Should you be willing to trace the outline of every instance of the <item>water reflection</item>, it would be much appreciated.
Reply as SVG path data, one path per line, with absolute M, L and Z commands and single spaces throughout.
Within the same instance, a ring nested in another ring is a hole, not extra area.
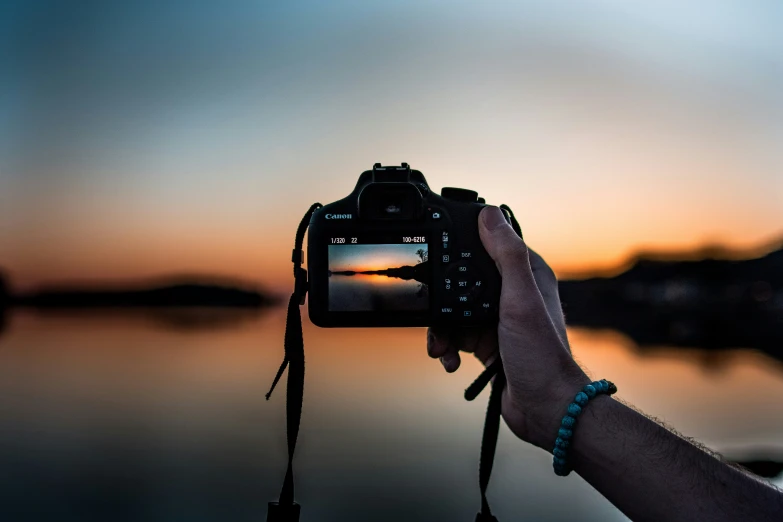
M 196 333 L 213 330 L 233 329 L 258 320 L 261 315 L 269 312 L 270 308 L 201 308 L 197 307 L 183 308 L 160 307 L 162 308 L 100 308 L 83 310 L 79 309 L 31 309 L 23 313 L 40 318 L 42 322 L 53 321 L 59 323 L 70 320 L 76 323 L 120 323 L 132 327 L 150 327 L 182 332 L 191 332 Z M 0 335 L 8 328 L 10 315 L 14 313 L 0 308 Z
M 375 274 L 357 274 L 348 275 L 334 274 L 329 277 L 329 310 L 334 311 L 344 311 L 425 310 L 429 305 L 427 285 L 414 279 L 407 280 L 399 278 Z
M 0 509 L 6 520 L 147 520 L 264 520 L 267 501 L 276 498 L 285 467 L 284 397 L 262 398 L 281 359 L 285 310 L 274 310 L 268 314 L 234 323 L 233 327 L 192 331 L 153 327 L 149 321 L 113 315 L 99 317 L 14 314 L 0 350 Z M 478 362 L 468 359 L 459 373 L 448 375 L 424 353 L 424 329 L 317 329 L 305 321 L 305 338 L 308 361 L 303 423 L 297 458 L 297 496 L 304 506 L 302 520 L 466 520 L 477 510 L 477 462 L 485 402 L 465 403 L 461 392 L 479 371 Z M 740 350 L 721 362 L 719 372 L 704 366 L 698 356 L 669 348 L 640 352 L 632 341 L 614 331 L 570 330 L 576 358 L 596 376 L 613 378 L 622 398 L 729 455 L 782 455 L 783 417 L 772 415 L 783 392 L 783 375 L 768 356 Z M 553 476 L 547 454 L 518 442 L 503 428 L 489 497 L 500 520 L 624 520 L 621 515 L 578 477 L 563 479 Z M 566 487 L 571 502 L 559 502 Z

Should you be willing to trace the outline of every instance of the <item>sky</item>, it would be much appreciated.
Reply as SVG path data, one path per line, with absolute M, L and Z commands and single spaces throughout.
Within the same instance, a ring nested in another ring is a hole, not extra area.
M 329 269 L 333 271 L 343 271 L 347 270 L 358 271 L 383 270 L 389 268 L 395 268 L 408 265 L 415 265 L 421 261 L 417 254 L 418 250 L 427 250 L 427 244 L 348 244 L 344 245 L 328 245 Z
M 677 251 L 714 243 L 745 249 L 783 237 L 783 6 L 778 0 L 711 0 L 636 2 L 601 0 L 550 2 L 280 2 L 88 1 L 76 3 L 32 1 L 2 3 L 0 10 L 0 265 L 16 288 L 62 281 L 119 281 L 175 274 L 225 275 L 280 289 L 290 288 L 290 252 L 297 223 L 312 202 L 328 203 L 349 194 L 359 174 L 377 162 L 394 165 L 404 161 L 424 173 L 432 187 L 455 186 L 476 190 L 491 203 L 511 205 L 520 221 L 527 241 L 563 276 L 616 266 L 639 250 Z

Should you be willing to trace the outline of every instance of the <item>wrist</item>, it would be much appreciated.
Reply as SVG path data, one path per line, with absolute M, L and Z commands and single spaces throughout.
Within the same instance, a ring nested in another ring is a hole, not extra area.
M 533 443 L 551 453 L 560 428 L 563 417 L 566 413 L 568 406 L 573 400 L 575 395 L 587 384 L 592 382 L 581 369 L 574 364 L 578 370 L 567 376 L 559 383 L 549 402 L 545 403 L 546 413 L 542 412 L 542 416 Z
M 528 393 L 524 405 L 515 407 L 519 412 L 517 426 L 509 426 L 520 438 L 551 453 L 564 415 L 575 394 L 592 381 L 571 358 L 556 375 L 534 398 Z M 513 397 L 509 397 L 511 401 L 516 402 Z M 515 390 L 509 390 L 512 395 Z

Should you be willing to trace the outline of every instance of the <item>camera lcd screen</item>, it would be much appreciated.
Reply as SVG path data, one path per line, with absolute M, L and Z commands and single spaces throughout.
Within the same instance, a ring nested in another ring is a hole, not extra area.
M 431 277 L 431 266 L 428 259 L 428 247 L 426 236 L 402 233 L 377 235 L 371 238 L 358 236 L 330 237 L 328 247 L 328 311 L 339 312 L 421 311 L 429 308 L 429 285 Z

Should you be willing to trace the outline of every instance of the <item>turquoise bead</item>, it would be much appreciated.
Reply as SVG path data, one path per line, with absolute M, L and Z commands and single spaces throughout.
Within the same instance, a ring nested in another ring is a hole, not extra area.
M 576 423 L 576 419 L 590 399 L 600 394 L 607 394 L 611 395 L 617 391 L 616 385 L 604 379 L 585 385 L 581 392 L 577 393 L 572 403 L 567 406 L 567 413 L 562 419 L 553 450 L 553 466 L 555 474 L 559 476 L 567 476 L 571 470 L 567 465 L 567 453 Z
M 558 431 L 558 435 L 561 439 L 566 440 L 570 439 L 571 438 L 573 434 L 572 430 L 564 428 L 560 428 Z

